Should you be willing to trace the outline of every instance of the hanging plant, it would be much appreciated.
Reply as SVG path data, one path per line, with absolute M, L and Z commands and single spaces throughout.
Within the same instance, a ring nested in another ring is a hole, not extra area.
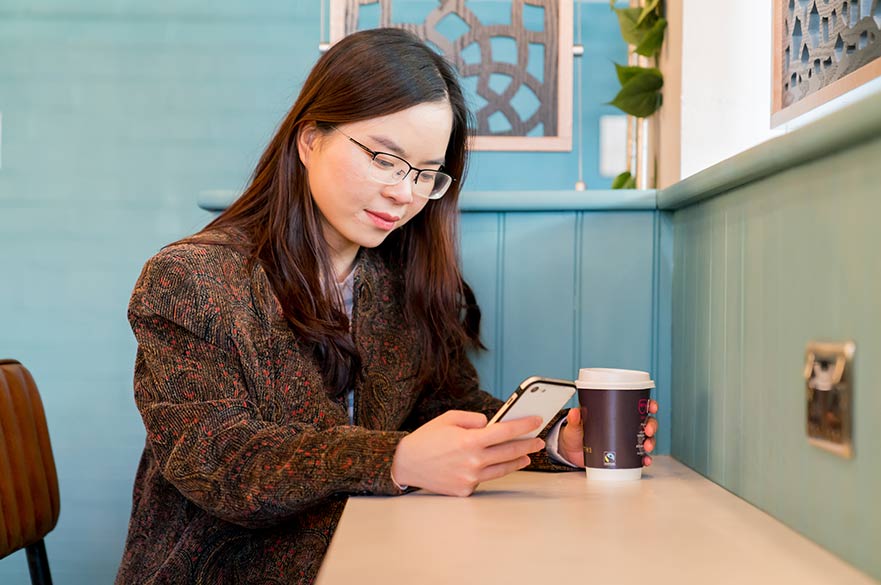
M 648 117 L 660 108 L 662 100 L 663 75 L 657 67 L 626 66 L 615 63 L 617 75 L 621 88 L 610 104 L 628 114 L 638 118 Z M 610 6 L 617 14 L 622 37 L 636 54 L 656 60 L 661 49 L 667 24 L 666 20 L 662 15 L 662 6 L 660 0 L 648 0 L 644 7 L 615 8 L 615 0 L 610 0 Z M 635 189 L 635 179 L 628 170 L 613 179 L 612 189 Z

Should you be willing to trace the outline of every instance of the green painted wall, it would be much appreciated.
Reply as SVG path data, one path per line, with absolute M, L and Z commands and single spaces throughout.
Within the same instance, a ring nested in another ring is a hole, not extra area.
M 673 409 L 672 455 L 877 578 L 881 578 L 881 512 L 876 495 L 881 492 L 881 436 L 876 429 L 881 415 L 881 235 L 878 225 L 881 209 L 877 186 L 881 139 L 854 148 L 830 152 L 825 158 L 777 173 L 672 213 L 674 252 L 672 335 Z M 854 460 L 844 460 L 807 444 L 805 430 L 804 352 L 808 340 L 855 340 Z

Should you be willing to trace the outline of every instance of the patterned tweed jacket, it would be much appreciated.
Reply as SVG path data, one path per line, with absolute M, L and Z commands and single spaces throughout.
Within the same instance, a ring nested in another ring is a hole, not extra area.
M 372 252 L 364 252 L 356 274 L 352 333 L 364 366 L 355 386 L 355 425 L 349 425 L 346 405 L 326 396 L 320 366 L 288 327 L 265 273 L 259 266 L 247 270 L 243 257 L 229 247 L 197 242 L 170 246 L 148 261 L 136 285 L 129 306 L 129 319 L 138 343 L 134 381 L 135 398 L 147 431 L 147 440 L 134 483 L 132 518 L 117 583 L 160 584 L 241 584 L 312 583 L 349 494 L 400 495 L 389 474 L 397 443 L 409 431 L 452 408 L 491 414 L 501 402 L 478 389 L 476 371 L 463 354 L 452 384 L 465 391 L 456 399 L 447 387 L 419 387 L 414 383 L 419 351 L 413 330 L 404 324 L 400 280 Z M 554 463 L 543 453 L 533 455 L 533 467 L 547 470 L 570 470 Z

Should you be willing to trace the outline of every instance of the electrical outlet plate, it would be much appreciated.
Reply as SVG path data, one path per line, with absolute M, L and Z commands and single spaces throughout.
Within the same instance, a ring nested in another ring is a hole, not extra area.
M 853 458 L 852 428 L 853 424 L 853 359 L 856 345 L 851 341 L 830 343 L 812 341 L 807 344 L 804 374 L 806 385 L 807 406 L 806 411 L 807 432 L 809 443 L 845 458 Z

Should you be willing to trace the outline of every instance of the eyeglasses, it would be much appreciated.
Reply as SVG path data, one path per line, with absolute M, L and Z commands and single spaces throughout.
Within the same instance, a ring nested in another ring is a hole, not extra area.
M 392 154 L 374 151 L 333 126 L 333 128 L 366 153 L 372 157 L 369 174 L 372 179 L 380 183 L 388 185 L 394 185 L 403 181 L 413 171 L 417 171 L 413 181 L 412 193 L 421 197 L 433 200 L 441 199 L 454 180 L 451 176 L 441 171 L 432 169 L 421 169 L 414 167 L 408 162 L 402 158 Z

